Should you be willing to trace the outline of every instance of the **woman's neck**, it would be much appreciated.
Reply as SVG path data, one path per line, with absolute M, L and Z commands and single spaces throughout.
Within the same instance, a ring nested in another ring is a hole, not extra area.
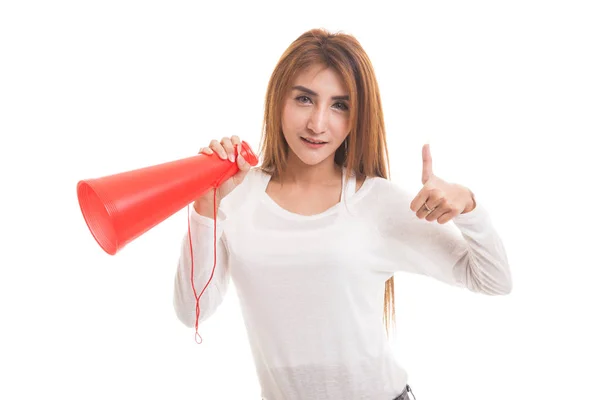
M 291 184 L 301 186 L 326 185 L 338 184 L 341 179 L 342 173 L 342 168 L 333 162 L 333 158 L 325 160 L 319 164 L 315 165 L 307 165 L 295 157 L 289 157 L 286 168 L 278 180 L 281 184 Z

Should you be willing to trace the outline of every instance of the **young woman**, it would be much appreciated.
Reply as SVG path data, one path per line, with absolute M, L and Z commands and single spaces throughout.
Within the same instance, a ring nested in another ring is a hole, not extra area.
M 174 308 L 179 319 L 187 326 L 196 328 L 216 311 L 227 291 L 231 279 L 236 286 L 264 400 L 371 399 L 408 399 L 407 372 L 395 361 L 385 336 L 394 317 L 394 273 L 400 271 L 418 273 L 477 292 L 493 295 L 508 294 L 511 289 L 511 275 L 503 245 L 488 215 L 467 187 L 446 182 L 433 174 L 429 146 L 423 146 L 423 188 L 415 197 L 388 179 L 386 136 L 378 86 L 370 60 L 355 37 L 312 29 L 295 40 L 281 57 L 271 77 L 266 97 L 260 165 L 252 168 L 241 154 L 239 136 L 214 140 L 200 152 L 237 163 L 240 171 L 217 189 L 196 200 L 190 216 L 190 228 L 183 241 L 174 287 Z

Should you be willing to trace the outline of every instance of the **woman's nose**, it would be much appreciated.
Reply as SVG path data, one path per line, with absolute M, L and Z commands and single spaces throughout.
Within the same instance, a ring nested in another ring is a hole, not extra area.
M 308 129 L 312 130 L 315 134 L 320 134 L 325 132 L 327 128 L 328 118 L 328 109 L 322 109 L 315 107 L 312 112 L 308 122 Z

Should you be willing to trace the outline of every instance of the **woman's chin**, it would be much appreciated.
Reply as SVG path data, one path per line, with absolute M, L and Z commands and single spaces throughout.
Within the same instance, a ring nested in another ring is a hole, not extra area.
M 315 166 L 321 164 L 330 158 L 333 160 L 336 152 L 329 152 L 327 148 L 324 147 L 319 149 L 309 149 L 301 147 L 297 149 L 291 148 L 295 158 L 302 163 L 308 166 Z
M 304 164 L 310 166 L 315 166 L 321 164 L 333 155 L 323 154 L 300 154 L 297 158 Z

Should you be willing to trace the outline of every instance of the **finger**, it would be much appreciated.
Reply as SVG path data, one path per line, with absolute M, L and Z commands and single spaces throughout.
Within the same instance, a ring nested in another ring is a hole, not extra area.
M 233 145 L 237 147 L 238 144 L 241 144 L 241 140 L 240 139 L 237 135 L 233 135 L 231 138 L 231 141 Z
M 239 170 L 233 177 L 233 181 L 236 186 L 240 184 L 245 178 L 246 174 L 247 174 L 251 167 L 249 163 L 244 159 L 240 152 L 241 149 L 239 147 L 242 145 L 238 145 L 238 155 L 236 160 Z
M 426 218 L 427 217 L 436 210 L 436 206 L 433 206 L 432 201 L 428 200 L 426 200 L 421 208 L 417 211 L 416 216 L 420 219 Z
M 217 153 L 221 159 L 227 159 L 227 153 L 223 146 L 222 147 L 221 143 L 216 140 L 212 140 L 210 143 L 210 147 L 213 151 Z
M 446 202 L 441 202 L 434 206 L 430 205 L 428 200 L 427 204 L 432 211 L 431 212 L 427 211 L 424 206 L 426 220 L 431 222 L 436 220 L 446 213 L 452 210 L 451 209 L 451 208 L 447 206 Z
M 224 137 L 221 141 L 221 143 L 227 153 L 227 156 L 230 162 L 235 162 L 235 153 L 234 146 L 230 138 Z
M 236 135 L 234 135 L 231 137 L 231 141 L 236 151 L 235 155 L 236 159 L 241 153 L 241 142 L 240 138 Z
M 211 149 L 207 147 L 204 147 L 199 150 L 198 154 L 205 154 L 210 155 L 214 153 Z
M 423 187 L 415 197 L 411 203 L 410 208 L 413 212 L 418 212 L 423 206 L 425 202 L 428 198 L 430 189 L 425 187 Z
M 446 206 L 446 202 L 443 193 L 438 189 L 431 189 L 428 197 L 425 201 L 421 209 L 418 210 L 417 215 L 420 218 L 426 218 L 429 222 L 438 218 L 432 219 L 435 212 L 439 216 L 445 212 L 444 209 Z
M 429 144 L 425 144 L 422 149 L 423 168 L 422 171 L 422 183 L 424 184 L 433 176 L 432 163 L 432 159 Z
M 241 150 L 241 146 L 239 143 L 237 146 L 237 163 L 240 170 L 247 171 L 251 168 L 250 164 L 248 163 L 242 155 Z
M 438 223 L 443 224 L 447 223 L 448 222 L 458 215 L 458 212 L 456 211 L 452 212 L 450 211 L 445 213 L 438 218 Z

